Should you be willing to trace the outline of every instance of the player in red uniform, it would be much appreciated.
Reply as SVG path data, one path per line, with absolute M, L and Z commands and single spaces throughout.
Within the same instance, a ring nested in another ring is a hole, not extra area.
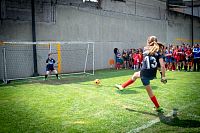
M 172 51 L 169 46 L 168 49 L 167 47 L 165 51 L 165 55 L 166 69 L 168 70 L 172 70 Z
M 186 68 L 186 72 L 189 65 L 189 70 L 187 71 L 192 71 L 191 67 L 192 69 L 192 58 L 193 54 L 192 56 L 192 50 L 190 46 L 188 44 L 187 49 L 185 53 L 186 55 L 186 66 L 185 70 Z
M 181 46 L 177 46 L 176 57 L 177 55 L 177 61 L 178 71 L 181 71 L 181 67 L 183 60 L 183 55 L 182 57 L 183 52 L 182 51 L 182 47 Z
M 134 70 L 140 69 L 139 68 L 139 50 L 136 50 L 136 53 L 133 54 L 133 62 Z
M 141 48 L 139 48 L 139 68 L 142 68 L 143 55 L 143 52 Z

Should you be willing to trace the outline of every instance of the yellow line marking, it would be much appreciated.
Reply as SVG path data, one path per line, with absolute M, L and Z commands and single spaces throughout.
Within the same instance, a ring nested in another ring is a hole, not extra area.
M 181 38 L 176 38 L 176 41 L 188 42 L 192 42 L 192 40 L 191 39 Z M 200 39 L 194 39 L 193 42 L 200 42 Z

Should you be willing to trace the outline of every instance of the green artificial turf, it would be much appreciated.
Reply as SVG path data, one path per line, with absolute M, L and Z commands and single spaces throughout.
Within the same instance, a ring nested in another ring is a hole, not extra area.
M 67 132 L 69 133 L 74 132 L 100 132 L 112 133 L 121 132 L 133 132 L 138 128 L 149 124 L 148 123 L 157 119 L 159 121 L 154 124 L 139 131 L 144 132 L 200 132 L 200 97 L 199 93 L 200 87 L 200 72 L 167 72 L 168 84 L 161 84 L 159 73 L 156 80 L 151 81 L 152 88 L 160 104 L 164 109 L 165 113 L 162 115 L 158 114 L 154 109 L 154 105 L 149 98 L 147 93 L 139 78 L 133 85 L 132 85 L 123 91 L 119 91 L 113 86 L 117 83 L 122 83 L 131 77 L 134 71 L 130 70 L 98 70 L 94 76 L 83 75 L 69 76 L 63 76 L 60 81 L 51 76 L 46 82 L 41 78 L 13 81 L 6 85 L 0 85 L 0 133 L 16 132 L 20 133 L 27 132 L 52 132 L 56 133 Z M 173 117 L 169 114 L 174 109 L 178 109 L 178 113 L 177 117 Z M 93 81 L 96 79 L 100 79 L 101 83 L 100 85 L 95 85 Z

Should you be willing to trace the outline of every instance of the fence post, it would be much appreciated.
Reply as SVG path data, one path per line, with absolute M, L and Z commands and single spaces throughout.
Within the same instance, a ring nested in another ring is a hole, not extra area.
M 2 53 L 3 51 L 3 81 L 6 85 L 7 83 L 7 70 L 6 57 L 6 48 L 4 46 Z

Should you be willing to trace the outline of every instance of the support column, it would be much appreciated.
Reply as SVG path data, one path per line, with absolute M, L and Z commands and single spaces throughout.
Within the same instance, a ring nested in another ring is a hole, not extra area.
M 32 13 L 32 41 L 35 42 L 36 42 L 36 35 L 35 20 L 35 0 L 31 0 L 31 7 L 32 11 L 31 9 Z M 38 75 L 37 62 L 37 53 L 36 44 L 33 44 L 33 56 L 34 70 L 33 76 L 38 76 L 39 74 Z

